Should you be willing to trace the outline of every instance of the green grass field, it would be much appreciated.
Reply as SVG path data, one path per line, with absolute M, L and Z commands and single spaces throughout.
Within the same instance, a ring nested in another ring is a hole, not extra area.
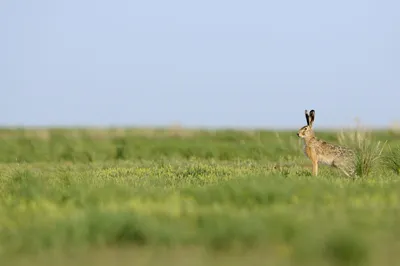
M 400 261 L 400 175 L 395 171 L 378 160 L 370 175 L 354 179 L 345 177 L 337 170 L 321 166 L 318 178 L 311 176 L 311 164 L 302 153 L 301 144 L 294 132 L 215 130 L 163 129 L 58 129 L 46 130 L 0 129 L 0 265 L 7 265 L 101 265 L 279 265 L 397 265 Z M 376 141 L 386 141 L 393 150 L 400 145 L 400 134 L 392 131 L 380 131 L 373 134 Z M 336 132 L 317 132 L 318 136 L 334 143 L 338 142 Z M 385 148 L 383 155 L 388 157 L 389 149 Z M 400 158 L 390 155 L 395 161 Z

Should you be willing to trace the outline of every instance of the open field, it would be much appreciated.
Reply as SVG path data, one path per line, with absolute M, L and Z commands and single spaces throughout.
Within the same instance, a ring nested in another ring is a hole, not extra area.
M 379 161 L 367 177 L 352 179 L 344 177 L 339 171 L 322 166 L 318 177 L 311 177 L 311 163 L 303 156 L 300 143 L 294 132 L 217 130 L 213 131 L 171 128 L 155 130 L 151 129 L 70 130 L 62 129 L 46 130 L 0 129 L 0 265 L 11 265 L 106 265 L 244 265 L 396 265 L 400 263 L 400 176 Z M 380 131 L 373 134 L 376 140 L 386 141 L 392 148 L 400 144 L 400 134 L 392 131 Z M 336 132 L 317 132 L 318 136 L 332 142 L 337 142 Z

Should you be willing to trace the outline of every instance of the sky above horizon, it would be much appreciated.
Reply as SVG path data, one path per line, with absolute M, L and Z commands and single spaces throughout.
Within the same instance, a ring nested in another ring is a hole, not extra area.
M 160 126 L 178 123 L 184 126 L 225 127 L 297 128 L 305 124 L 304 110 L 316 109 L 315 127 L 334 127 L 352 125 L 357 117 L 366 125 L 384 127 L 400 121 L 400 28 L 400 1 L 391 0 L 319 1 L 315 0 L 295 1 L 209 1 L 194 1 L 172 0 L 168 1 L 90 0 L 52 1 L 48 0 L 28 1 L 2 0 L 0 6 L 0 86 L 4 101 L 0 106 L 0 126 Z

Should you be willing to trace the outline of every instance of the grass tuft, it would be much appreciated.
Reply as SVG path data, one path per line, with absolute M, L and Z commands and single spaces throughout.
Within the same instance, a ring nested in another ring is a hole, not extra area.
M 338 135 L 338 139 L 340 144 L 346 146 L 350 148 L 354 151 L 354 174 L 360 177 L 366 177 L 370 175 L 377 165 L 382 156 L 382 153 L 386 142 L 377 141 L 372 137 L 372 133 L 364 129 L 359 128 L 355 130 L 345 131 L 341 131 Z
M 393 149 L 389 146 L 388 145 L 389 149 L 388 153 L 383 156 L 383 164 L 389 169 L 398 175 L 400 174 L 400 144 Z

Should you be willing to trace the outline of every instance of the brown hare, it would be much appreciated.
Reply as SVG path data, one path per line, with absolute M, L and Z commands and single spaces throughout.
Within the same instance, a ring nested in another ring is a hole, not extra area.
M 346 147 L 336 145 L 328 143 L 322 140 L 316 138 L 313 129 L 313 124 L 315 117 L 315 111 L 311 110 L 309 114 L 305 109 L 305 113 L 307 124 L 298 130 L 297 136 L 303 139 L 304 145 L 304 152 L 307 157 L 312 161 L 312 174 L 317 177 L 318 171 L 318 163 L 325 164 L 339 169 L 344 172 L 348 176 L 353 175 L 355 171 L 354 162 L 354 151 Z

